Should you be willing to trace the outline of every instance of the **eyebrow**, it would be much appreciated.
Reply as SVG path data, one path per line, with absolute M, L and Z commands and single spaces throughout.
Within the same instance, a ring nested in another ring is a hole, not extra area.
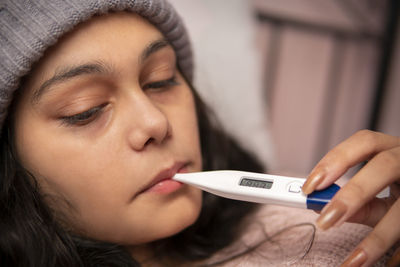
M 72 79 L 85 75 L 92 74 L 103 74 L 112 72 L 113 68 L 109 65 L 101 61 L 97 61 L 92 63 L 86 63 L 81 65 L 75 66 L 67 67 L 58 72 L 53 76 L 49 79 L 42 83 L 42 85 L 33 93 L 32 102 L 34 103 L 38 103 L 43 95 L 49 91 L 50 91 L 51 87 L 59 83 L 65 82 Z M 143 62 L 154 53 L 165 47 L 170 47 L 169 42 L 165 39 L 160 39 L 152 42 L 146 46 L 139 57 L 139 63 Z

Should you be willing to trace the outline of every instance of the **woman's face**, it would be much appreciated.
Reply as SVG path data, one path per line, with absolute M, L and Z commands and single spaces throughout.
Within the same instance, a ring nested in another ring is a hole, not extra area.
M 52 48 L 45 55 L 35 67 L 25 84 L 16 106 L 15 121 L 15 137 L 18 156 L 25 168 L 34 175 L 47 202 L 54 210 L 64 225 L 76 233 L 96 239 L 129 245 L 141 244 L 175 234 L 190 225 L 197 219 L 201 206 L 201 191 L 169 180 L 177 172 L 201 171 L 201 157 L 195 107 L 192 93 L 176 67 L 175 53 L 157 29 L 139 16 L 126 13 L 114 13 L 96 17 L 81 25 L 65 36 Z

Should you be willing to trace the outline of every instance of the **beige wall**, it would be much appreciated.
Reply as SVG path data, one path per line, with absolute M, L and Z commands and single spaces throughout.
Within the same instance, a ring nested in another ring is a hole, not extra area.
M 365 15 L 362 19 L 353 17 L 338 3 L 343 1 L 299 0 L 295 1 L 273 0 L 171 0 L 186 21 L 193 40 L 197 66 L 195 83 L 201 93 L 213 106 L 225 127 L 245 145 L 256 152 L 271 168 L 269 172 L 291 174 L 303 176 L 307 174 L 319 158 L 332 147 L 356 131 L 367 127 L 370 113 L 379 55 L 377 37 L 382 33 L 385 1 L 368 1 L 377 4 L 372 10 L 363 5 L 363 1 L 347 0 L 347 4 L 351 4 Z M 400 125 L 397 118 L 400 113 L 400 51 L 396 52 L 380 127 L 382 131 L 400 136 Z M 280 18 L 326 27 L 346 33 L 343 39 L 322 31 L 308 31 L 303 28 L 282 26 L 278 31 L 274 24 L 258 23 L 255 17 L 255 10 Z M 269 50 L 278 36 L 278 50 Z M 360 32 L 366 33 L 369 38 L 360 38 Z M 269 69 L 274 58 L 278 61 Z
M 256 22 L 253 16 L 253 11 L 250 1 L 236 0 L 171 0 L 185 21 L 193 42 L 195 57 L 195 87 L 216 112 L 223 126 L 245 146 L 256 153 L 265 165 L 274 161 L 272 145 L 270 141 L 268 124 L 265 106 L 265 102 L 263 98 L 262 71 L 263 59 L 256 47 Z

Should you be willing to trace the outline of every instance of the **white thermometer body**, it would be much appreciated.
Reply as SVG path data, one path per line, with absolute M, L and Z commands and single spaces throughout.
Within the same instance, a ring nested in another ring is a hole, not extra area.
M 267 204 L 281 205 L 300 208 L 306 208 L 316 210 L 321 210 L 330 200 L 340 188 L 335 184 L 324 190 L 318 191 L 306 196 L 300 189 L 305 181 L 305 178 L 299 178 L 248 172 L 224 170 L 225 171 L 215 171 L 188 173 L 178 173 L 172 178 L 174 180 L 197 187 L 208 192 L 223 197 L 238 200 Z

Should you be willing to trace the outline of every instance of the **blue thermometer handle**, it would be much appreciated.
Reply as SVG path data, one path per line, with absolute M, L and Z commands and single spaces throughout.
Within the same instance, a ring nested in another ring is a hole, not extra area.
M 324 206 L 329 203 L 329 202 L 340 188 L 337 184 L 333 184 L 332 185 L 325 189 L 324 190 L 316 191 L 308 195 L 307 194 L 307 199 L 306 203 L 307 205 L 307 209 L 310 209 L 318 211 L 323 209 Z

